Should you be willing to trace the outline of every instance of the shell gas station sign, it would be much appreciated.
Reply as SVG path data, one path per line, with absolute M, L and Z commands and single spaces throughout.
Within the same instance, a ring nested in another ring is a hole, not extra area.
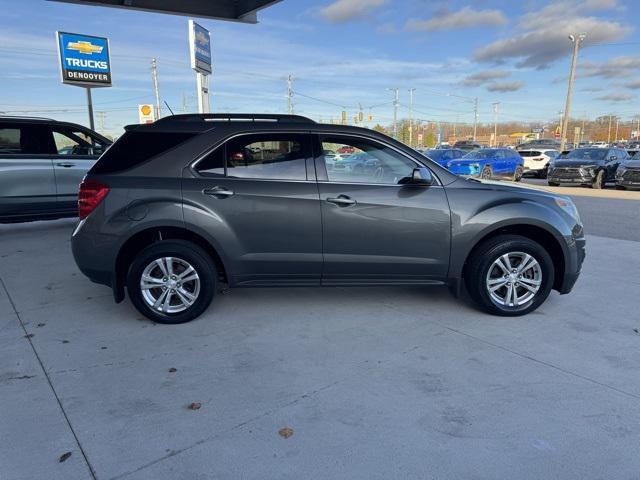
M 138 106 L 139 123 L 146 124 L 153 123 L 156 119 L 154 106 L 150 104 L 143 104 Z

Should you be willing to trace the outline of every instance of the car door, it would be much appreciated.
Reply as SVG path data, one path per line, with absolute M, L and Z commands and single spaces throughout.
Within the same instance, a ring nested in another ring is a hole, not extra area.
M 192 168 L 186 168 L 183 177 L 184 217 L 187 224 L 197 225 L 215 240 L 230 263 L 231 283 L 235 285 L 285 285 L 290 284 L 319 285 L 322 267 L 322 233 L 318 189 L 316 184 L 310 135 L 305 133 L 280 133 L 264 132 L 241 134 L 230 139 L 207 155 Z
M 61 209 L 76 209 L 78 189 L 80 183 L 87 172 L 95 163 L 97 159 L 109 145 L 90 131 L 77 126 L 52 124 L 51 129 L 51 140 L 54 145 L 55 152 L 53 158 L 53 164 L 56 184 L 57 200 Z
M 437 183 L 429 186 L 401 184 L 419 164 L 413 158 L 391 146 L 371 138 L 338 134 L 318 134 L 315 152 L 321 152 L 323 148 L 337 148 L 348 146 L 373 158 L 362 169 L 346 172 L 327 170 L 322 155 L 316 155 L 316 168 L 322 215 L 322 230 L 324 263 L 322 280 L 323 284 L 427 283 L 444 279 L 448 270 L 450 242 L 450 213 L 444 189 Z
M 54 172 L 46 137 L 47 131 L 45 126 L 38 123 L 16 122 L 0 122 L 0 217 L 5 218 L 53 213 L 57 210 Z

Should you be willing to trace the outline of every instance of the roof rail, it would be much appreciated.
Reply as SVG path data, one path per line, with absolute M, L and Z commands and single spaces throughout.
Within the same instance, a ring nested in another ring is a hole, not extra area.
M 272 122 L 295 123 L 315 123 L 314 121 L 306 117 L 298 115 L 278 114 L 262 114 L 240 113 L 209 113 L 205 114 L 181 114 L 163 117 L 153 124 L 167 124 L 175 122 L 194 122 L 198 121 L 211 122 L 231 122 L 235 121 L 258 122 Z
M 34 120 L 53 121 L 57 121 L 55 119 L 44 117 L 29 116 L 19 115 L 9 115 L 2 113 L 0 113 L 0 118 L 6 119 L 27 120 Z

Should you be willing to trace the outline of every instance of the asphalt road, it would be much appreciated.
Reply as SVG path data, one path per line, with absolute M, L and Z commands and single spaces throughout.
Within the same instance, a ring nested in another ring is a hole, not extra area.
M 637 479 L 640 468 L 640 321 L 636 313 L 640 291 L 640 236 L 637 229 L 640 201 L 574 196 L 587 226 L 587 260 L 573 293 L 561 296 L 554 292 L 536 312 L 516 319 L 484 315 L 443 288 L 356 288 L 236 289 L 220 295 L 198 321 L 176 326 L 155 325 L 139 315 L 127 301 L 114 305 L 109 289 L 89 282 L 75 267 L 68 247 L 73 220 L 0 226 L 0 479 L 6 480 L 340 479 L 561 479 L 566 480 Z

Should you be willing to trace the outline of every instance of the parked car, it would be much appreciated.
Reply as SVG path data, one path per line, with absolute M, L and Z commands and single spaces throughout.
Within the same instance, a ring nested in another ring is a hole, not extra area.
M 560 142 L 553 139 L 539 139 L 535 140 L 531 140 L 520 144 L 515 147 L 517 151 L 524 150 L 540 150 L 544 149 L 549 150 L 560 150 Z
M 444 148 L 442 149 L 437 149 L 423 150 L 421 153 L 437 163 L 441 166 L 446 168 L 447 163 L 452 160 L 463 157 L 467 152 L 463 150 L 459 149 Z
M 548 172 L 548 185 L 553 186 L 558 186 L 562 183 L 589 185 L 596 189 L 602 189 L 606 183 L 615 181 L 615 174 L 619 164 L 630 158 L 625 149 L 592 147 L 573 150 L 565 153 L 555 159 Z
M 597 141 L 593 143 L 592 142 L 591 147 L 596 148 L 609 148 L 609 144 L 607 142 L 603 141 Z
M 630 188 L 631 189 L 640 188 L 640 158 L 632 157 L 622 162 L 621 162 L 616 171 L 615 180 L 616 184 L 616 188 L 622 190 Z
M 477 177 L 485 179 L 510 179 L 516 181 L 520 181 L 524 172 L 524 160 L 516 151 L 505 148 L 488 148 L 470 152 L 461 158 L 448 162 L 447 169 L 453 173 L 464 176 Z
M 466 140 L 462 141 L 457 141 L 453 146 L 454 149 L 469 151 L 482 148 L 483 147 L 481 144 L 474 141 L 469 140 Z
M 182 323 L 198 317 L 208 307 L 222 282 L 232 287 L 339 285 L 447 285 L 458 294 L 464 281 L 473 301 L 489 313 L 507 316 L 523 315 L 536 309 L 553 289 L 568 294 L 578 277 L 585 253 L 585 239 L 579 215 L 571 199 L 547 192 L 459 178 L 400 142 L 372 130 L 355 127 L 317 124 L 308 118 L 289 115 L 192 114 L 165 117 L 152 124 L 126 127 L 126 133 L 101 157 L 80 186 L 79 203 L 80 220 L 71 236 L 73 254 L 79 269 L 93 281 L 110 286 L 118 303 L 127 295 L 139 312 L 160 323 Z M 342 145 L 375 158 L 375 169 L 327 170 L 324 156 L 315 153 Z M 271 145 L 270 155 L 252 154 L 249 146 Z
M 110 144 L 109 140 L 95 132 L 76 124 L 40 118 L 0 116 L 0 222 L 14 222 L 38 219 L 58 218 L 77 215 L 77 202 L 78 186 L 86 173 L 93 165 L 98 157 Z
M 538 178 L 546 178 L 550 160 L 555 159 L 559 154 L 559 152 L 555 150 L 549 150 L 542 149 L 538 150 L 520 150 L 518 152 L 524 161 L 524 175 L 531 174 Z

